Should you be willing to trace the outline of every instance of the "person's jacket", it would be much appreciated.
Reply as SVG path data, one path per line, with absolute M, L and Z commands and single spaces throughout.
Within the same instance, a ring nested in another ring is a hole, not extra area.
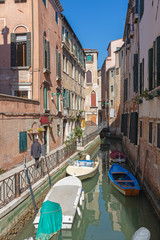
M 31 146 L 31 156 L 33 156 L 33 158 L 40 158 L 41 150 L 41 146 L 39 142 L 34 142 Z

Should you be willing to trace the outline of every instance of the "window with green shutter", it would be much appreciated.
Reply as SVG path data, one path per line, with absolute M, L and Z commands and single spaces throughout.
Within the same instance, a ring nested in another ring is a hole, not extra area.
M 27 132 L 25 131 L 23 132 L 19 132 L 19 152 L 21 153 L 27 151 Z
M 46 0 L 42 0 L 45 6 L 46 8 Z
M 148 74 L 149 86 L 149 90 L 150 92 L 153 88 L 153 48 L 150 48 L 148 51 Z
M 140 17 L 140 21 L 142 17 L 144 12 L 144 0 L 140 0 L 140 11 L 139 13 Z
M 160 36 L 158 36 L 155 41 L 155 87 L 158 86 L 160 86 Z
M 58 12 L 55 12 L 55 20 L 58 25 Z
M 67 108 L 67 90 L 65 88 L 63 91 L 63 107 L 66 108 Z
M 130 129 L 129 136 L 130 142 L 135 144 L 136 146 L 137 144 L 138 128 L 138 113 L 136 112 L 132 112 L 130 116 Z
M 48 96 L 47 89 L 48 88 L 44 87 L 44 109 L 47 110 L 48 104 Z
M 152 140 L 153 131 L 153 123 L 151 122 L 149 122 L 149 143 L 153 144 L 152 143 L 153 138 Z
M 133 67 L 134 75 L 134 92 L 138 92 L 138 54 L 134 54 L 134 69 Z
M 44 66 L 44 70 L 49 73 L 50 73 L 50 45 L 49 41 L 46 40 L 45 35 L 43 38 L 43 56 Z

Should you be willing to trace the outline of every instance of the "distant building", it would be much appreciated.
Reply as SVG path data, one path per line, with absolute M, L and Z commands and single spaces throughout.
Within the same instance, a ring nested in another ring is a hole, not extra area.
M 116 133 L 120 133 L 120 130 L 117 130 L 118 126 L 115 122 L 119 110 L 120 100 L 120 93 L 119 88 L 120 90 L 119 71 L 119 62 L 117 54 L 116 56 L 116 51 L 121 48 L 123 44 L 123 40 L 122 39 L 118 39 L 110 42 L 108 47 L 107 49 L 108 53 L 108 57 L 104 60 L 101 71 L 102 79 L 102 121 L 107 121 L 110 128 L 110 131 Z
M 86 54 L 86 69 L 85 88 L 85 120 L 87 125 L 98 125 L 98 101 L 101 101 L 101 96 L 100 89 L 101 87 L 98 80 L 97 70 L 97 66 L 98 52 L 96 49 L 84 49 L 84 50 Z

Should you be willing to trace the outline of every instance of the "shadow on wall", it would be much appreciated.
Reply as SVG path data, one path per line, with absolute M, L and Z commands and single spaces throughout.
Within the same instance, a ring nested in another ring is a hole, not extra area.
M 10 31 L 8 27 L 7 26 L 1 30 L 1 34 L 0 39 L 2 36 L 3 40 L 2 41 L 0 41 L 4 43 L 0 44 L 0 66 L 0 93 L 3 94 L 12 95 L 12 86 L 17 85 L 17 84 L 19 81 L 18 71 L 16 70 L 12 70 L 11 67 L 11 44 L 8 44 L 8 39 L 10 35 Z

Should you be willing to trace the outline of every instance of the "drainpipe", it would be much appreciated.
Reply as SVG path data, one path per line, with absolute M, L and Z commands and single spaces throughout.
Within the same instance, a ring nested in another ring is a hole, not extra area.
M 115 71 L 114 76 L 114 83 L 115 87 L 114 85 L 115 89 L 115 98 L 113 99 L 115 99 L 114 103 L 115 105 L 114 109 L 115 107 L 115 118 L 116 116 L 116 64 L 114 70 Z
M 32 1 L 32 100 L 33 98 L 33 87 L 34 73 L 34 20 L 33 5 L 33 0 Z

